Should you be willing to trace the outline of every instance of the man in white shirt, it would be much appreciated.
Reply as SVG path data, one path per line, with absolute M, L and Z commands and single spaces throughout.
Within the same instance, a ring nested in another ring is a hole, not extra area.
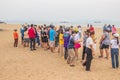
M 86 59 L 84 63 L 83 62 L 83 66 L 86 66 L 86 71 L 90 71 L 91 62 L 93 58 L 92 54 L 94 49 L 93 50 L 93 45 L 94 43 L 92 38 L 94 37 L 94 32 L 91 32 L 86 42 Z

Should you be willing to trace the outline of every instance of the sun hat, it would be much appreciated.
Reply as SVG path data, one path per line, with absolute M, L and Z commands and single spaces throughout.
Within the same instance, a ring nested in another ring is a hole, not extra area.
M 120 34 L 116 33 L 112 35 L 115 37 L 119 37 L 119 35 Z

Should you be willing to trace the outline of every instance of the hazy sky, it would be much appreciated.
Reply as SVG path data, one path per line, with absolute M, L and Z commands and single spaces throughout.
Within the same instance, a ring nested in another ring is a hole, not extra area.
M 120 0 L 0 0 L 0 20 L 16 20 L 23 21 L 21 20 L 27 21 L 28 19 L 28 21 L 32 20 L 37 21 L 57 21 L 66 20 L 70 21 L 87 20 L 85 19 L 91 20 L 95 19 L 106 20 L 114 20 L 119 21 L 120 17 Z

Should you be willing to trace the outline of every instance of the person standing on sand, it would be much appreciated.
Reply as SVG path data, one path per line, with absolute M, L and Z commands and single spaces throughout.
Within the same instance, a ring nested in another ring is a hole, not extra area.
M 35 42 L 36 34 L 33 24 L 31 24 L 31 26 L 29 30 L 28 29 L 28 33 L 30 40 L 30 49 L 31 51 L 36 50 L 35 47 Z
M 64 41 L 63 34 L 63 30 L 61 30 L 59 36 L 59 45 L 60 53 L 59 51 L 60 56 L 63 56 L 63 47 Z
M 86 66 L 86 71 L 90 71 L 91 63 L 91 62 L 93 58 L 93 52 L 94 50 L 93 45 L 94 43 L 92 38 L 94 37 L 94 32 L 90 32 L 88 39 L 87 37 L 86 46 L 86 60 L 83 61 L 83 66 Z
M 99 43 L 100 45 L 100 54 L 99 58 L 103 58 L 103 49 L 105 49 L 106 55 L 106 57 L 104 58 L 108 59 L 109 57 L 109 50 L 110 40 L 110 36 L 109 31 L 110 31 L 108 27 L 104 32 L 101 38 Z
M 111 43 L 111 56 L 112 64 L 112 68 L 114 68 L 114 69 L 119 67 L 119 49 L 120 45 L 119 38 L 119 34 L 115 33 L 114 35 L 113 33 L 113 40 L 112 38 L 110 45 Z
M 89 29 L 90 31 L 91 32 L 95 32 L 94 28 L 91 24 Z
M 79 32 L 78 31 L 79 34 L 80 39 L 82 36 L 82 30 L 81 26 L 78 26 L 78 30 Z
M 24 34 L 24 47 L 29 47 L 29 40 L 28 29 L 29 28 L 25 27 Z
M 18 36 L 19 38 L 18 33 L 16 28 L 13 33 L 14 39 L 14 47 L 18 47 Z
M 112 35 L 115 34 L 117 30 L 115 26 L 113 24 L 112 26 Z
M 68 52 L 67 63 L 70 64 L 71 67 L 74 67 L 75 65 L 75 58 L 74 45 L 74 39 L 75 33 L 76 32 L 72 31 L 68 45 L 67 49 L 68 47 Z
M 54 52 L 55 44 L 55 33 L 54 26 L 52 25 L 50 25 L 50 29 L 51 28 L 49 32 L 49 38 L 50 42 L 49 40 L 50 49 L 52 53 Z
M 64 41 L 64 55 L 65 61 L 67 59 L 68 55 L 68 47 L 67 49 L 70 37 L 70 33 L 69 32 L 70 28 L 68 26 L 66 29 L 65 27 L 64 37 L 63 35 Z
M 83 39 L 83 50 L 82 57 L 82 61 L 84 61 L 85 57 L 86 45 L 86 41 L 89 36 L 89 30 L 88 30 L 84 32 Z
M 21 29 L 20 27 L 21 39 L 21 44 L 23 44 L 24 40 L 23 41 L 24 37 L 24 25 L 22 25 Z
M 77 61 L 78 59 L 78 53 L 79 55 L 78 49 L 81 47 L 80 40 L 79 36 L 78 31 L 75 31 L 74 44 L 75 42 L 74 46 L 75 50 L 75 54 Z

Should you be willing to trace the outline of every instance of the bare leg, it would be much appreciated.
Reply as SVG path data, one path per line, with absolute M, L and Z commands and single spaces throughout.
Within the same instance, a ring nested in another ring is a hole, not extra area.
M 109 57 L 109 49 L 105 49 L 106 55 L 107 60 Z
M 75 49 L 75 55 L 78 60 L 78 49 Z
M 102 58 L 103 56 L 103 49 L 100 49 L 100 56 L 98 57 Z

